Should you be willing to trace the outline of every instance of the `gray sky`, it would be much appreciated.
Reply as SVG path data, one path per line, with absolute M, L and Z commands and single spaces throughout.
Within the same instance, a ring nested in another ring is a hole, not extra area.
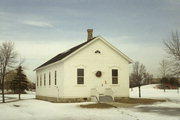
M 14 41 L 16 49 L 19 52 L 20 56 L 26 59 L 25 65 L 27 69 L 26 72 L 32 81 L 35 79 L 33 69 L 37 67 L 59 53 L 85 41 L 87 37 L 86 29 L 90 28 L 94 28 L 94 36 L 100 35 L 135 61 L 139 61 L 145 65 L 148 71 L 156 76 L 158 75 L 159 61 L 167 56 L 164 51 L 163 40 L 167 40 L 171 37 L 171 32 L 176 30 L 180 31 L 180 1 L 178 0 L 0 0 L 0 42 L 7 41 Z

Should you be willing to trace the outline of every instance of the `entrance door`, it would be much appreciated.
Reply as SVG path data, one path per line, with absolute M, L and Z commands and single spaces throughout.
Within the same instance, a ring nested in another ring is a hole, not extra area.
M 97 71 L 95 74 L 94 78 L 94 82 L 95 88 L 96 88 L 98 93 L 100 94 L 104 94 L 105 87 L 104 78 L 104 74 L 103 76 L 101 71 Z
M 102 80 L 101 79 L 98 86 L 98 90 L 99 94 L 104 94 L 104 85 Z
M 103 94 L 104 92 L 104 87 L 103 80 L 100 78 L 95 78 L 93 81 L 93 87 L 94 85 L 93 89 L 94 88 L 97 90 L 98 94 Z

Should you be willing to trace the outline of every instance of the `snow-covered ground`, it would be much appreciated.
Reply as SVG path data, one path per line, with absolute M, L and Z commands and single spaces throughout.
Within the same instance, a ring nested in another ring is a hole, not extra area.
M 157 84 L 152 84 L 154 85 L 146 85 L 141 87 L 142 91 L 141 89 L 141 94 L 142 98 L 148 98 L 163 99 L 178 100 L 180 101 L 180 92 L 179 95 L 177 90 L 166 90 L 164 93 L 164 90 L 158 89 L 156 89 Z M 134 88 L 132 92 L 130 89 L 130 97 L 137 98 L 138 98 L 139 92 L 138 93 L 138 88 Z
M 18 94 L 5 94 L 5 101 L 8 102 L 17 101 L 19 97 Z M 35 99 L 35 93 L 33 92 L 28 92 L 30 91 L 26 92 L 29 94 L 21 94 L 21 99 L 25 100 L 26 99 Z M 2 101 L 2 95 L 0 95 L 0 104 Z M 0 109 L 1 109 L 1 108 L 0 107 Z M 1 119 L 0 118 L 0 120 L 1 120 Z
M 177 90 L 166 90 L 164 93 L 164 90 L 161 90 L 156 88 L 156 84 L 153 85 L 149 85 L 143 86 L 141 88 L 141 94 L 142 98 L 160 99 L 165 99 L 168 101 L 166 102 L 157 103 L 150 105 L 140 105 L 135 107 L 134 110 L 136 111 L 134 115 L 136 114 L 136 113 L 140 115 L 138 115 L 137 115 L 139 120 L 147 119 L 149 120 L 150 118 L 153 120 L 167 120 L 165 119 L 174 120 L 180 120 L 180 92 L 179 94 Z M 138 98 L 139 95 L 138 88 L 134 88 L 132 92 L 130 89 L 130 97 L 133 98 Z M 139 113 L 140 111 L 140 114 Z M 147 117 L 149 118 L 146 118 Z
M 161 103 L 156 103 L 152 105 L 140 105 L 133 108 L 120 108 L 98 109 L 90 109 L 80 108 L 79 105 L 82 104 L 88 104 L 86 103 L 54 103 L 33 99 L 35 96 L 32 92 L 26 95 L 22 95 L 22 101 L 11 102 L 3 104 L 4 103 L 0 104 L 0 120 L 180 120 L 180 95 L 179 93 L 178 95 L 176 90 L 167 90 L 165 93 L 161 90 L 156 89 L 155 90 L 154 85 L 150 85 L 146 86 L 142 86 L 142 97 L 145 98 L 160 98 L 162 99 L 167 98 L 171 100 L 173 100 Z M 130 96 L 133 97 L 138 97 L 138 92 L 137 88 L 134 88 L 132 92 L 130 89 Z M 6 95 L 6 97 L 12 97 L 15 101 L 15 98 L 18 98 L 18 95 Z

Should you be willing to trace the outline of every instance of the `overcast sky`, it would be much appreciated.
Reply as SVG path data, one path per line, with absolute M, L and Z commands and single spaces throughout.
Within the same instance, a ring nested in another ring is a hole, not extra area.
M 35 76 L 33 70 L 40 65 L 59 53 L 85 41 L 86 41 L 87 37 L 86 29 L 90 28 L 94 28 L 94 36 L 100 35 L 128 56 L 135 61 L 139 61 L 145 65 L 148 71 L 156 76 L 158 75 L 159 61 L 167 56 L 164 51 L 163 40 L 167 40 L 171 37 L 171 32 L 176 30 L 180 31 L 180 0 L 0 0 L 0 42 L 7 41 L 13 41 L 15 44 L 15 48 L 22 58 L 26 59 L 25 65 L 28 76 L 34 82 Z

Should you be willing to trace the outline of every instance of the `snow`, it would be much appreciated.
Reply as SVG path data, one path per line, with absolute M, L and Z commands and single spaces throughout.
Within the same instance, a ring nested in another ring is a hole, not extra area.
M 80 108 L 79 105 L 84 104 L 88 104 L 92 102 L 80 103 L 53 103 L 34 99 L 36 94 L 32 93 L 24 94 L 21 96 L 23 100 L 19 101 L 4 103 L 6 104 L 2 103 L 0 105 L 0 120 L 180 120 L 180 95 L 179 93 L 178 95 L 176 90 L 167 90 L 164 94 L 163 90 L 160 90 L 153 88 L 156 85 L 150 85 L 146 86 L 142 86 L 142 97 L 144 98 L 167 99 L 169 99 L 169 101 L 161 103 L 157 103 L 150 105 L 141 105 L 131 108 L 120 108 L 98 109 L 92 109 Z M 130 96 L 135 98 L 138 97 L 138 89 L 134 88 L 132 92 L 130 89 Z M 6 97 L 12 97 L 13 99 L 14 100 L 18 98 L 18 95 L 6 95 Z
M 157 84 L 154 84 L 150 85 L 146 85 L 141 87 L 142 90 L 141 91 L 142 98 L 147 98 L 162 99 L 167 99 L 180 101 L 180 92 L 178 95 L 178 91 L 176 89 L 174 90 L 170 89 L 172 90 L 166 90 L 164 93 L 164 90 L 160 89 L 158 89 L 156 88 Z M 139 92 L 138 93 L 138 88 L 135 88 L 134 90 L 134 87 L 132 92 L 130 89 L 130 97 L 134 98 L 138 98 Z
M 5 100 L 6 102 L 15 101 L 17 100 L 19 96 L 17 95 L 19 94 L 5 94 Z M 26 99 L 34 99 L 35 97 L 35 93 L 33 92 L 28 92 L 28 94 L 21 94 L 21 99 L 25 100 Z M 0 101 L 2 101 L 2 96 L 0 96 Z

